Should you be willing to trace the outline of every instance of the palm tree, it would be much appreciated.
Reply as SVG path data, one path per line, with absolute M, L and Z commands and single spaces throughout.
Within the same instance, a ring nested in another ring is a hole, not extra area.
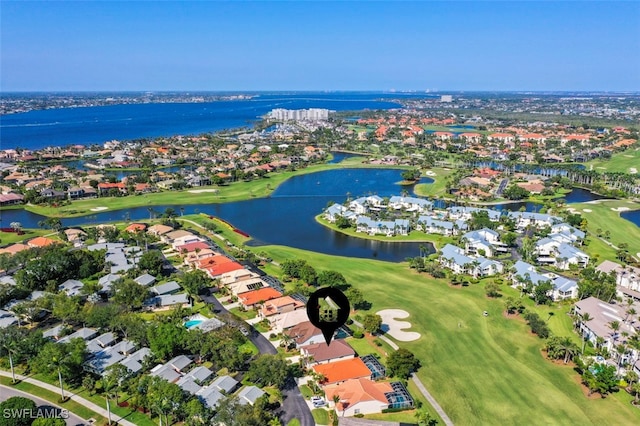
M 586 312 L 581 315 L 580 316 L 580 323 L 581 325 L 591 320 L 592 318 L 588 312 Z M 583 342 L 582 349 L 581 353 L 584 354 L 584 350 L 586 345 L 586 338 L 585 334 L 583 330 L 580 330 L 581 337 Z
M 111 417 L 110 400 L 113 396 L 111 392 L 115 385 L 114 381 L 113 381 L 111 376 L 103 376 L 103 388 L 105 396 L 106 401 L 106 405 L 108 416 L 108 424 L 111 425 Z
M 15 339 L 9 339 L 2 342 L 2 347 L 7 353 L 9 358 L 12 377 L 12 383 L 16 383 L 16 380 L 13 359 L 13 355 L 18 351 L 17 342 Z
M 61 357 L 55 356 L 51 358 L 50 365 L 51 366 L 57 369 L 60 387 L 61 393 L 61 400 L 64 401 L 65 399 L 63 383 L 62 376 L 62 368 L 65 364 L 63 359 Z
M 640 396 L 640 382 L 635 382 L 631 387 L 631 391 L 635 398 L 634 399 L 634 405 L 636 405 L 638 404 L 638 400 Z
M 620 328 L 620 324 L 621 325 L 619 321 L 612 321 L 608 323 L 609 328 L 613 331 L 612 336 L 615 344 L 618 338 L 618 332 Z

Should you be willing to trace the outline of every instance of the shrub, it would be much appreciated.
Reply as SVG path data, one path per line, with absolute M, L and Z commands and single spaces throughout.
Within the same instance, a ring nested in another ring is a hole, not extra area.
M 364 333 L 360 330 L 355 330 L 353 334 L 353 337 L 357 339 L 360 339 L 364 337 Z

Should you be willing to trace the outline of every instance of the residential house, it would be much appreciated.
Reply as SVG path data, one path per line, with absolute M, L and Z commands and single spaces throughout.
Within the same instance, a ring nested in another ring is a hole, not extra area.
M 137 284 L 145 286 L 149 286 L 155 283 L 157 279 L 153 276 L 147 273 L 146 273 L 142 275 L 134 279 L 134 280 Z
M 422 213 L 433 210 L 433 202 L 425 199 L 413 197 L 393 196 L 389 200 L 389 207 L 393 209 L 399 210 L 400 209 L 411 212 L 420 212 Z
M 160 285 L 155 286 L 150 289 L 151 293 L 158 295 L 173 294 L 180 290 L 181 286 L 175 281 L 170 281 Z
M 149 348 L 144 347 L 131 354 L 121 361 L 120 360 L 120 364 L 124 365 L 131 373 L 135 374 L 142 371 L 145 360 L 151 358 L 151 352 Z
M 267 393 L 255 386 L 246 386 L 240 390 L 237 395 L 238 400 L 241 405 L 254 405 L 257 400 L 261 397 Z
M 365 364 L 360 358 L 352 358 L 349 359 L 323 364 L 314 365 L 312 368 L 316 373 L 321 375 L 325 378 L 322 382 L 323 385 L 339 384 L 348 380 L 365 378 L 367 379 L 371 379 L 371 372 Z
M 379 221 L 373 220 L 365 216 L 358 216 L 356 223 L 356 232 L 365 232 L 370 235 L 383 234 L 389 237 L 395 235 L 407 235 L 410 229 L 409 221 L 405 219 L 396 219 L 393 221 Z
M 465 254 L 478 255 L 492 257 L 496 256 L 499 252 L 503 252 L 507 251 L 505 245 L 499 241 L 499 233 L 488 228 L 484 228 L 479 230 L 471 231 L 463 235 L 462 239 L 465 243 Z
M 493 222 L 498 222 L 502 214 L 501 212 L 497 210 L 480 208 L 460 206 L 453 206 L 446 209 L 448 217 L 451 220 L 459 219 L 464 221 L 468 221 L 472 219 L 474 213 L 486 212 L 489 218 Z
M 150 226 L 147 230 L 148 233 L 155 236 L 160 237 L 174 230 L 175 229 L 169 226 L 160 224 L 155 224 L 157 225 Z
M 278 298 L 272 299 L 264 302 L 259 312 L 259 316 L 263 318 L 275 315 L 293 311 L 299 309 L 304 309 L 306 305 L 302 302 L 293 298 L 290 296 L 283 296 Z
M 295 342 L 296 348 L 316 343 L 320 343 L 325 341 L 324 337 L 321 330 L 314 326 L 311 322 L 307 320 L 282 331 L 282 333 Z
M 78 296 L 82 294 L 82 290 L 84 283 L 78 280 L 69 279 L 57 287 L 59 291 L 63 291 L 70 297 L 74 296 Z
M 458 274 L 469 274 L 475 277 L 481 276 L 488 276 L 503 272 L 503 266 L 500 262 L 487 259 L 481 256 L 475 257 L 469 257 L 464 254 L 464 249 L 448 244 L 442 250 L 440 258 L 440 263 L 444 266 Z
M 272 331 L 276 333 L 280 333 L 293 327 L 304 322 L 309 322 L 309 318 L 306 309 L 300 309 L 294 311 L 273 316 L 268 318 Z
M 611 261 L 605 260 L 595 269 L 600 272 L 608 274 L 614 273 L 616 280 L 616 284 L 619 286 L 633 291 L 640 292 L 640 269 L 629 265 L 624 266 Z
M 342 340 L 332 340 L 328 346 L 325 342 L 311 344 L 300 347 L 301 355 L 308 367 L 320 364 L 328 363 L 340 360 L 355 358 L 355 351 L 347 343 Z
M 546 214 L 531 212 L 526 212 L 512 211 L 508 213 L 508 217 L 514 220 L 518 229 L 522 230 L 529 226 L 532 226 L 536 228 L 541 228 L 546 226 L 550 227 L 561 222 L 562 219 L 558 217 Z
M 249 309 L 253 307 L 258 304 L 263 303 L 267 301 L 281 297 L 282 293 L 270 287 L 266 287 L 251 291 L 239 295 L 238 298 L 241 304 L 245 309 Z
M 233 283 L 226 286 L 233 295 L 236 296 L 251 291 L 257 290 L 269 286 L 261 277 L 257 277 L 255 278 L 247 279 L 238 281 Z
M 394 392 L 390 383 L 382 382 L 374 382 L 365 378 L 347 380 L 343 383 L 330 385 L 324 387 L 326 398 L 330 406 L 335 408 L 339 417 L 350 417 L 356 415 L 362 415 L 380 413 L 384 410 L 389 408 L 389 402 L 385 395 Z M 339 403 L 334 403 L 334 397 L 338 397 Z
M 616 351 L 614 347 L 627 342 L 631 337 L 637 333 L 636 326 L 637 322 L 626 322 L 629 318 L 626 312 L 627 308 L 623 306 L 607 303 L 594 297 L 590 297 L 576 302 L 574 307 L 574 311 L 580 318 L 587 313 L 590 320 L 586 321 L 579 319 L 579 331 L 585 339 L 592 342 L 596 347 L 599 345 L 598 338 L 602 339 L 601 346 L 605 348 L 610 352 Z M 618 322 L 619 328 L 616 333 L 611 326 L 611 322 Z
M 1 309 L 0 310 L 0 329 L 3 329 L 16 324 L 18 323 L 18 319 L 15 315 L 8 311 Z
M 462 230 L 466 230 L 468 227 L 466 222 L 461 220 L 457 220 L 453 222 L 445 220 L 441 220 L 428 216 L 419 216 L 419 217 L 416 223 L 416 229 L 420 230 L 426 233 L 433 234 L 439 234 L 449 236 L 458 234 Z

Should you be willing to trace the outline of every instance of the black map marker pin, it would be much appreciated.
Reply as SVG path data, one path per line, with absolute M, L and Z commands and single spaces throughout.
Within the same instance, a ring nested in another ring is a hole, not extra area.
M 343 292 L 336 288 L 330 287 L 320 288 L 310 296 L 307 305 L 307 312 L 310 322 L 322 331 L 327 345 L 329 345 L 336 330 L 345 324 L 349 316 L 350 310 L 350 304 Z

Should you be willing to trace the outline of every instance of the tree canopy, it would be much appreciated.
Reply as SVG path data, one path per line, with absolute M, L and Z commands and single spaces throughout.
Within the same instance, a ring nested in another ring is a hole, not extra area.
M 388 355 L 387 362 L 388 374 L 391 376 L 395 376 L 404 379 L 408 379 L 414 371 L 415 371 L 420 367 L 420 363 L 413 353 L 406 349 L 401 348 Z

